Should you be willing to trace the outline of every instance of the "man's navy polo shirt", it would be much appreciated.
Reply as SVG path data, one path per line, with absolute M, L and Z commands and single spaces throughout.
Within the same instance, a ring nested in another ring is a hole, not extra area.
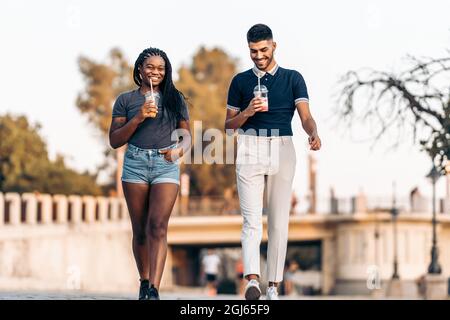
M 257 135 L 266 135 L 258 131 L 265 128 L 268 136 L 271 136 L 271 129 L 279 129 L 279 136 L 293 136 L 291 121 L 296 108 L 294 105 L 300 101 L 308 101 L 309 98 L 305 82 L 301 74 L 294 70 L 285 69 L 276 65 L 271 71 L 263 72 L 255 67 L 236 75 L 232 80 L 228 93 L 227 108 L 238 111 L 242 111 L 246 109 L 253 98 L 253 90 L 258 84 L 258 74 L 261 78 L 259 83 L 266 86 L 268 90 L 268 96 L 269 112 L 257 112 L 242 125 L 241 129 L 245 131 L 250 129 L 254 129 Z

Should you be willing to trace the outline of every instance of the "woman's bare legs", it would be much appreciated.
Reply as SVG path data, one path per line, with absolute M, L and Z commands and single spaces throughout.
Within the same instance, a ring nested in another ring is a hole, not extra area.
M 148 210 L 148 217 L 147 232 L 149 239 L 149 249 L 151 253 L 150 258 L 150 281 L 158 290 L 160 285 L 166 259 L 167 251 L 167 234 L 168 222 L 178 194 L 178 185 L 173 183 L 160 183 L 152 185 L 149 199 Z
M 148 200 L 151 187 L 147 184 L 132 183 L 122 182 L 123 189 L 132 225 L 133 238 L 132 243 L 133 252 L 140 278 L 140 280 L 149 279 L 150 275 L 150 266 L 149 261 L 150 251 L 147 231 L 148 213 Z

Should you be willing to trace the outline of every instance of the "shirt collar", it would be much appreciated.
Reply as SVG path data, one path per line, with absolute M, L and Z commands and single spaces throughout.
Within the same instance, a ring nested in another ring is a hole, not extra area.
M 273 76 L 275 75 L 279 67 L 277 63 L 276 63 L 274 67 L 270 70 L 266 72 L 259 70 L 255 65 L 252 69 L 254 73 L 256 76 L 261 78 L 262 77 L 267 73 L 268 73 Z

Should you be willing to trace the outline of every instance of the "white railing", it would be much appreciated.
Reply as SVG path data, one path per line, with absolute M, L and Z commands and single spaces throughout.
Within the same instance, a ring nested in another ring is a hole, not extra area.
M 23 224 L 28 225 L 32 225 L 41 224 L 45 225 L 52 224 L 79 224 L 83 223 L 88 224 L 115 221 L 128 220 L 129 216 L 125 200 L 124 198 L 69 195 L 54 195 L 34 193 L 26 193 L 22 194 L 14 193 L 4 193 L 0 192 L 0 225 L 9 226 L 14 226 Z
M 44 225 L 51 224 L 85 224 L 127 220 L 129 219 L 128 209 L 124 198 L 112 197 L 67 195 L 54 195 L 34 193 L 0 193 L 0 225 L 19 225 L 24 224 L 29 225 L 40 224 Z M 367 197 L 359 195 L 351 198 L 334 198 L 318 197 L 316 201 L 315 214 L 325 215 L 332 214 L 347 214 L 389 211 L 392 206 L 392 199 L 388 197 Z M 220 197 L 178 197 L 172 215 L 197 216 L 240 215 L 239 201 L 237 196 L 231 199 Z M 405 197 L 395 200 L 400 213 L 431 213 L 431 199 L 422 198 L 411 208 L 410 198 Z M 308 214 L 310 210 L 310 201 L 308 197 L 300 197 L 292 213 L 294 215 Z M 450 199 L 438 199 L 436 207 L 438 213 L 450 214 Z

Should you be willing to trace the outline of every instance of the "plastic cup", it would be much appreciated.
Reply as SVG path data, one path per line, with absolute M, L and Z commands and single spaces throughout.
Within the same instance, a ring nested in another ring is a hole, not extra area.
M 266 112 L 269 110 L 268 99 L 268 89 L 263 85 L 257 85 L 254 89 L 253 94 L 254 92 L 254 97 L 257 97 L 261 99 L 263 104 L 262 105 L 261 113 L 262 112 Z
M 151 104 L 156 105 L 156 100 L 152 92 L 147 92 L 145 95 L 145 101 L 148 102 L 150 101 Z M 157 114 L 156 112 L 150 112 L 150 117 L 155 118 Z

